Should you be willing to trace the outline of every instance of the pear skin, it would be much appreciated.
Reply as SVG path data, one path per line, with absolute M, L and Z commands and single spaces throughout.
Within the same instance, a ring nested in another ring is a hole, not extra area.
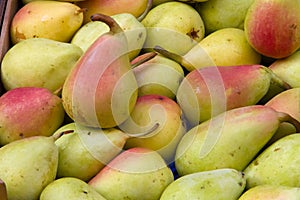
M 63 122 L 65 114 L 62 104 L 61 99 L 57 96 L 45 88 L 29 87 L 22 87 L 10 90 L 3 94 L 0 98 L 0 145 L 4 145 L 16 140 L 38 135 L 45 136 L 49 136 L 53 134 L 55 130 L 59 128 Z
M 238 199 L 239 200 L 256 200 L 260 199 L 267 200 L 281 200 L 285 199 L 292 200 L 298 200 L 300 197 L 300 188 L 298 187 L 293 187 L 278 185 L 273 185 L 267 184 L 265 185 L 259 185 L 249 189 L 244 192 Z
M 81 27 L 83 20 L 83 13 L 80 7 L 70 2 L 50 1 L 32 1 L 22 6 L 17 12 L 12 19 L 10 27 L 10 32 L 12 43 L 15 44 L 23 40 L 30 38 L 45 38 L 52 39 L 58 41 L 65 42 L 69 42 L 77 30 Z
M 7 190 L 7 195 L 9 200 L 23 200 L 25 199 L 38 200 L 41 192 L 48 184 L 55 180 L 57 170 L 58 158 L 58 148 L 54 143 L 55 137 L 37 136 L 26 138 L 12 142 L 0 148 L 0 177 L 5 182 Z
M 47 88 L 51 91 L 54 92 L 61 89 L 66 78 L 69 73 L 74 66 L 78 59 L 82 56 L 83 52 L 79 47 L 73 44 L 66 43 L 44 38 L 31 38 L 20 42 L 9 49 L 4 56 L 1 62 L 1 78 L 4 88 L 8 90 L 18 87 L 42 87 Z
M 148 149 L 136 147 L 124 151 L 116 157 L 97 174 L 88 184 L 94 188 L 103 196 L 108 199 L 126 199 L 138 200 L 142 199 L 147 200 L 156 200 L 160 198 L 161 194 L 170 183 L 174 181 L 174 177 L 172 172 L 163 159 L 157 152 Z
M 284 113 L 280 113 L 269 107 L 261 105 L 252 105 L 229 110 L 214 117 L 207 121 L 203 122 L 189 130 L 182 138 L 177 147 L 175 158 L 175 165 L 179 175 L 184 175 L 196 172 L 222 168 L 232 168 L 241 171 L 250 163 L 274 134 L 281 122 L 291 120 L 290 116 Z M 299 122 L 297 125 L 299 128 Z
M 258 155 L 244 170 L 244 172 L 247 182 L 246 188 L 252 188 L 259 185 L 269 184 L 274 185 L 280 185 L 294 187 L 300 187 L 300 182 L 298 178 L 300 175 L 299 167 L 298 163 L 300 162 L 300 135 L 296 133 L 288 135 L 279 139 Z
M 41 194 L 39 200 L 68 200 L 66 199 L 73 200 L 107 200 L 102 196 L 92 187 L 82 180 L 77 178 L 71 177 L 63 177 L 65 178 L 60 178 L 55 180 L 44 188 L 44 189 Z
M 242 173 L 234 169 L 225 168 L 223 169 L 219 169 L 201 172 L 194 173 L 187 175 L 182 176 L 177 179 L 173 182 L 169 184 L 162 194 L 160 200 L 172 200 L 195 199 L 206 199 L 231 200 L 237 199 L 242 193 L 246 185 L 246 181 Z

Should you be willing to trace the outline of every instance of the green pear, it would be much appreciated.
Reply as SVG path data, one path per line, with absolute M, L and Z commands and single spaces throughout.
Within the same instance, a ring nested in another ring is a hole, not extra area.
M 72 44 L 56 41 L 44 38 L 31 38 L 18 43 L 9 49 L 4 56 L 1 62 L 1 79 L 4 87 L 8 90 L 18 87 L 32 86 L 37 87 L 44 87 L 53 92 L 61 88 L 67 76 L 77 61 L 83 53 L 81 49 L 77 46 Z
M 168 97 L 174 100 L 179 86 L 181 82 L 184 77 L 184 73 L 183 69 L 180 64 L 176 62 L 161 55 L 156 55 L 155 57 L 143 63 L 138 66 L 133 68 L 133 71 L 137 80 L 138 86 L 138 95 L 140 96 L 152 94 L 161 95 Z M 133 63 L 137 62 L 145 56 L 151 53 L 145 53 L 135 58 L 132 62 Z
M 96 14 L 92 16 L 92 20 L 102 21 L 108 24 L 111 32 L 101 35 L 83 55 L 76 64 L 67 77 L 62 90 L 62 97 L 65 110 L 69 117 L 79 124 L 93 127 L 110 128 L 114 127 L 123 122 L 130 116 L 130 112 L 133 110 L 137 97 L 137 82 L 131 66 L 128 54 L 128 45 L 126 37 L 122 29 L 112 17 L 101 14 Z
M 216 67 L 208 67 L 195 70 L 188 73 L 181 82 L 178 88 L 176 96 L 177 101 L 183 111 L 186 118 L 192 126 L 194 126 L 219 114 L 227 110 L 240 107 L 257 104 L 264 96 L 268 91 L 271 85 L 277 84 L 283 88 L 289 88 L 288 86 L 266 67 L 261 65 L 236 65 L 238 66 Z
M 87 183 L 98 191 L 104 197 L 109 200 L 123 199 L 140 200 L 158 200 L 164 190 L 170 183 L 174 181 L 174 177 L 172 171 L 166 164 L 163 158 L 155 151 L 144 148 L 136 147 L 127 150 L 118 155 L 95 176 Z
M 292 88 L 290 89 L 282 92 L 278 94 L 265 103 L 266 106 L 269 106 L 278 111 L 287 113 L 297 120 L 300 121 L 300 111 L 299 113 L 300 107 L 300 88 Z M 292 133 L 296 133 L 296 129 L 295 128 L 292 124 L 285 122 L 281 124 L 280 124 L 279 128 L 276 132 L 275 134 L 269 142 L 268 145 L 272 143 L 282 137 Z
M 173 182 L 169 184 L 162 194 L 159 200 L 172 200 L 195 199 L 205 199 L 232 200 L 236 200 L 242 193 L 246 185 L 246 181 L 242 173 L 234 169 L 228 168 L 220 169 L 194 173 L 182 176 L 177 179 Z
M 123 123 L 119 126 L 124 132 L 128 133 L 132 133 L 133 136 L 135 132 L 145 132 L 156 123 L 158 123 L 159 127 L 151 133 L 141 137 L 133 137 L 128 139 L 125 144 L 125 149 L 136 147 L 142 147 L 157 151 L 165 160 L 168 164 L 174 160 L 175 151 L 178 144 L 180 140 L 185 133 L 186 132 L 186 128 L 182 119 L 182 113 L 181 109 L 177 103 L 173 100 L 165 96 L 157 95 L 145 95 L 139 97 L 133 110 L 129 118 Z
M 33 1 L 26 4 L 21 7 L 14 15 L 11 22 L 10 27 L 10 37 L 13 44 L 15 44 L 23 40 L 30 38 L 46 38 L 51 39 L 62 42 L 69 42 L 77 30 L 81 27 L 83 20 L 83 12 L 81 8 L 74 4 L 70 2 L 53 1 L 44 1 Z
M 152 8 L 149 12 L 141 22 L 147 29 L 147 37 L 144 46 L 144 50 L 151 50 L 154 46 L 158 45 L 163 47 L 170 51 L 174 52 L 180 55 L 184 54 L 188 51 L 196 44 L 204 38 L 205 31 L 204 24 L 200 15 L 192 6 L 182 2 L 174 1 L 162 3 Z
M 136 57 L 140 52 L 143 47 L 146 37 L 146 33 L 147 35 L 146 29 L 140 21 L 130 13 L 122 13 L 116 14 L 111 16 L 120 26 L 123 30 L 128 42 L 128 51 L 130 60 Z M 105 33 L 109 31 L 108 25 L 103 22 L 99 21 L 91 21 L 82 26 L 76 33 L 70 42 L 82 48 L 82 49 L 85 52 L 98 37 Z
M 280 185 L 294 187 L 300 187 L 300 181 L 298 177 L 300 176 L 299 164 L 300 160 L 300 134 L 297 130 L 297 133 L 288 135 L 283 137 L 276 141 L 258 155 L 244 170 L 244 172 L 247 182 L 246 188 L 250 188 L 254 187 L 258 185 L 268 184 L 275 185 Z
M 31 136 L 33 137 L 26 138 L 12 142 L 0 148 L 0 177 L 5 182 L 7 189 L 7 195 L 9 200 L 22 200 L 27 199 L 34 200 L 38 200 L 41 192 L 48 184 L 55 180 L 58 162 L 58 149 L 54 142 L 56 138 L 43 136 Z
M 57 174 L 57 178 L 66 177 L 75 177 L 80 179 L 84 181 L 88 181 L 95 175 L 111 160 L 118 154 L 121 152 L 124 145 L 129 136 L 120 130 L 115 128 L 103 129 L 94 129 L 87 127 L 80 126 L 74 122 L 65 125 L 58 129 L 54 134 L 67 133 L 64 134 L 55 141 L 55 143 L 58 147 L 59 151 L 59 158 Z
M 39 200 L 92 200 L 107 200 L 92 187 L 82 180 L 77 178 L 71 177 L 63 177 L 65 178 L 60 178 L 55 180 L 51 183 L 46 186 L 42 192 L 40 196 Z
M 273 185 L 268 184 L 264 185 L 259 185 L 249 189 L 244 192 L 238 199 L 239 200 L 281 200 L 285 199 L 292 200 L 298 200 L 300 197 L 300 188 L 298 187 L 293 187 L 278 185 Z
M 3 200 L 7 200 L 7 192 L 5 183 L 0 179 L 0 199 Z
M 300 72 L 299 67 L 300 55 L 300 51 L 296 51 L 296 52 L 289 56 L 285 58 L 275 60 L 274 62 L 270 64 L 269 68 L 279 77 L 283 80 L 285 81 L 294 88 L 295 87 L 300 87 L 300 75 L 299 77 Z
M 183 136 L 176 149 L 175 161 L 175 165 L 179 175 L 183 175 L 203 171 L 222 168 L 232 168 L 241 171 L 251 162 L 264 146 L 271 138 L 278 128 L 281 122 L 285 121 L 292 122 L 297 128 L 298 131 L 300 127 L 298 121 L 294 121 L 290 115 L 276 111 L 270 107 L 261 105 L 253 105 L 232 109 L 222 113 L 192 128 Z
M 261 59 L 261 55 L 259 54 L 250 46 L 245 37 L 245 34 L 243 30 L 236 28 L 222 28 L 210 34 L 205 37 L 196 45 L 183 55 L 177 54 L 176 52 L 172 52 L 163 46 L 157 45 L 161 48 L 153 48 L 163 55 L 172 59 L 180 63 L 186 70 L 190 71 L 201 68 L 213 66 L 224 66 L 247 65 L 260 64 Z
M 64 120 L 65 113 L 63 108 L 61 99 L 56 95 L 52 93 L 46 88 L 28 87 L 20 87 L 8 91 L 3 94 L 0 98 L 0 146 L 7 144 L 13 141 L 29 137 L 38 135 L 43 136 L 48 136 L 52 135 L 55 130 L 60 127 Z
M 244 29 L 244 22 L 247 11 L 250 6 L 254 0 L 209 0 L 204 2 L 198 3 L 195 6 L 195 8 L 199 13 L 204 21 L 206 34 L 209 34 L 217 30 L 224 28 L 237 28 Z

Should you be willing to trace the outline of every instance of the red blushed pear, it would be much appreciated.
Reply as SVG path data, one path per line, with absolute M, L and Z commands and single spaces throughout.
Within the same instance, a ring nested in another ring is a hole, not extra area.
M 64 84 L 62 91 L 62 98 L 64 107 L 67 113 L 75 122 L 85 126 L 107 128 L 114 127 L 127 119 L 135 104 L 137 97 L 137 82 L 132 69 L 129 59 L 127 41 L 123 31 L 113 18 L 109 16 L 101 14 L 94 14 L 91 19 L 105 22 L 110 27 L 110 31 L 100 36 L 88 49 L 80 59 L 69 74 Z
M 290 55 L 297 50 L 300 46 L 300 1 L 296 0 L 256 0 L 250 7 L 246 15 L 244 25 L 245 33 L 248 41 L 251 46 L 258 52 L 265 56 L 278 59 L 286 57 Z
M 13 141 L 33 136 L 51 136 L 54 132 L 63 122 L 65 113 L 63 108 L 61 99 L 56 95 L 52 93 L 46 88 L 28 87 L 23 87 L 10 90 L 3 94 L 0 98 L 0 146 L 10 143 Z
M 100 13 L 111 16 L 116 14 L 125 13 L 129 13 L 133 15 L 138 18 L 140 17 L 143 18 L 144 16 L 152 6 L 152 0 L 137 0 L 139 1 L 133 0 L 86 0 L 84 1 L 80 1 L 76 2 L 77 5 L 82 8 L 87 9 L 84 13 L 84 24 L 90 21 L 90 17 L 94 14 L 96 13 Z

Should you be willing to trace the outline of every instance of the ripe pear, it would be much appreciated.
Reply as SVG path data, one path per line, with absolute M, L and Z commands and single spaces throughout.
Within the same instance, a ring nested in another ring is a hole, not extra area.
M 296 134 L 291 134 L 284 137 L 278 140 L 272 144 L 258 155 L 244 170 L 244 172 L 247 182 L 246 188 L 252 188 L 259 185 L 269 184 L 274 185 L 279 185 L 293 187 L 300 187 L 300 181 L 298 177 L 300 176 L 299 164 L 300 160 L 300 135 L 298 131 Z
M 291 55 L 285 58 L 275 60 L 274 62 L 269 65 L 269 67 L 275 74 L 294 88 L 295 87 L 300 87 L 300 72 L 299 68 L 300 56 L 300 51 L 296 51 Z
M 130 60 L 136 57 L 140 52 L 143 47 L 146 37 L 146 33 L 147 35 L 146 29 L 136 17 L 129 13 L 120 13 L 111 16 L 120 26 L 123 30 L 128 42 L 128 51 Z M 84 52 L 88 49 L 97 38 L 103 34 L 109 32 L 109 26 L 103 22 L 99 21 L 90 21 L 84 25 L 76 32 L 71 41 L 71 43 L 81 47 Z
M 133 68 L 133 71 L 137 80 L 138 86 L 138 95 L 140 96 L 152 94 L 161 95 L 168 97 L 174 100 L 179 86 L 181 82 L 184 77 L 184 73 L 183 69 L 180 64 L 172 60 L 161 55 L 156 55 L 155 57 Z M 145 53 L 135 58 L 131 63 L 136 63 L 144 57 L 152 53 Z
M 140 199 L 147 200 L 158 200 L 164 190 L 174 179 L 172 171 L 166 164 L 162 157 L 155 151 L 144 148 L 135 147 L 122 152 L 109 163 L 94 177 L 87 183 L 98 191 L 104 197 L 109 200 L 123 199 L 140 200 Z
M 96 13 L 100 13 L 111 16 L 114 15 L 122 13 L 127 13 L 131 14 L 135 17 L 138 18 L 146 14 L 151 7 L 152 5 L 152 0 L 142 0 L 138 1 L 132 0 L 86 0 L 84 1 L 79 1 L 75 4 L 79 6 L 79 7 L 87 9 L 84 13 L 84 21 L 83 23 L 85 24 L 91 21 L 90 17 L 94 14 Z
M 186 133 L 186 128 L 182 119 L 181 120 L 182 112 L 178 104 L 173 100 L 167 97 L 159 95 L 145 95 L 139 97 L 133 110 L 129 118 L 123 123 L 119 126 L 124 132 L 133 134 L 138 131 L 139 132 L 144 132 L 154 125 L 152 124 L 158 123 L 159 127 L 151 133 L 142 137 L 133 137 L 128 139 L 125 144 L 125 149 L 136 147 L 142 147 L 157 151 L 165 160 L 168 164 L 174 160 L 174 158 L 176 147 L 182 137 Z
M 204 2 L 198 3 L 195 5 L 195 9 L 199 12 L 204 22 L 205 26 L 205 30 L 207 35 L 217 30 L 225 28 L 235 28 L 244 29 L 244 22 L 247 11 L 250 6 L 254 0 L 209 0 Z
M 84 54 L 79 60 L 67 77 L 62 90 L 63 105 L 68 116 L 76 122 L 82 125 L 94 127 L 109 128 L 114 127 L 123 122 L 129 117 L 130 113 L 133 109 L 137 98 L 137 82 L 132 69 L 128 55 L 128 43 L 123 31 L 112 17 L 101 14 L 94 14 L 93 19 L 105 22 L 110 28 L 110 32 L 100 36 Z
M 59 90 L 62 86 L 67 76 L 79 58 L 82 56 L 83 52 L 79 47 L 73 44 L 66 43 L 44 38 L 30 38 L 16 44 L 9 49 L 5 54 L 1 63 L 1 78 L 4 88 L 8 90 L 19 87 L 43 87 L 48 89 L 53 92 Z
M 38 135 L 43 136 L 48 136 L 52 135 L 55 130 L 60 127 L 63 122 L 65 113 L 63 108 L 61 99 L 56 95 L 52 93 L 46 88 L 28 87 L 21 87 L 10 90 L 3 94 L 0 98 L 0 146 L 7 144 L 13 141 L 18 140 L 29 137 Z
M 5 182 L 7 189 L 7 195 L 9 200 L 22 200 L 27 199 L 34 200 L 38 200 L 41 192 L 48 184 L 55 180 L 57 170 L 58 158 L 58 149 L 54 142 L 55 138 L 51 136 L 50 137 L 42 136 L 31 136 L 33 137 L 26 138 L 12 142 L 0 148 L 0 177 Z
M 299 122 L 293 121 L 293 119 L 290 115 L 276 111 L 270 107 L 261 105 L 252 105 L 229 110 L 218 115 L 192 128 L 183 136 L 176 149 L 175 161 L 175 165 L 179 175 L 184 175 L 202 171 L 223 168 L 232 168 L 241 171 L 248 166 L 248 165 L 271 138 L 278 128 L 279 124 L 285 121 L 292 122 L 299 129 Z
M 225 168 L 223 169 L 219 169 L 201 172 L 194 173 L 182 176 L 177 179 L 173 182 L 169 184 L 162 194 L 159 200 L 172 200 L 195 199 L 205 199 L 232 200 L 236 200 L 242 193 L 246 185 L 246 181 L 242 173 L 242 172 L 229 168 Z
M 292 88 L 290 89 L 282 92 L 278 94 L 269 100 L 269 101 L 264 105 L 269 106 L 278 111 L 287 113 L 297 120 L 300 121 L 300 88 Z M 285 122 L 281 124 L 280 125 L 280 126 L 276 133 L 269 142 L 268 144 L 270 144 L 282 137 L 292 133 L 297 133 L 295 128 L 292 124 Z
M 174 1 L 162 3 L 151 9 L 149 12 L 141 22 L 147 29 L 147 37 L 144 46 L 144 50 L 151 50 L 154 46 L 158 45 L 163 47 L 170 51 L 174 52 L 180 55 L 184 54 L 188 51 L 195 45 L 204 38 L 205 32 L 204 24 L 200 15 L 192 6 L 182 2 Z
M 118 154 L 122 151 L 126 141 L 129 137 L 129 136 L 120 130 L 116 129 L 117 128 L 101 129 L 97 128 L 93 129 L 88 127 L 79 126 L 73 122 L 65 125 L 58 129 L 54 134 L 67 133 L 64 134 L 55 141 L 55 143 L 58 147 L 59 151 L 59 158 L 57 174 L 57 178 L 66 177 L 75 177 L 80 179 L 84 181 L 88 181 L 94 176 L 111 160 Z
M 33 1 L 26 4 L 21 7 L 16 13 L 13 17 L 11 22 L 10 29 L 10 34 L 12 43 L 15 44 L 23 40 L 30 38 L 46 38 L 51 39 L 62 42 L 69 42 L 77 30 L 81 27 L 83 20 L 83 14 L 81 8 L 74 4 L 70 2 L 50 1 L 44 1 Z
M 176 98 L 178 103 L 182 109 L 186 118 L 192 126 L 194 126 L 223 112 L 231 109 L 256 104 L 261 100 L 268 91 L 271 85 L 275 85 L 275 83 L 279 85 L 283 88 L 290 88 L 266 67 L 262 65 L 236 65 L 238 66 L 216 67 L 207 67 L 191 71 L 186 75 L 180 84 L 177 91 Z
M 46 186 L 46 187 L 42 192 L 39 200 L 54 200 L 52 199 L 59 200 L 107 200 L 92 187 L 82 180 L 77 178 L 71 177 L 63 177 L 65 178 L 60 178 L 53 181 L 53 182 Z
M 167 50 L 164 46 L 160 46 L 155 48 L 154 49 L 165 56 L 174 60 L 181 64 L 187 71 L 191 71 L 196 69 L 213 66 L 226 66 L 243 65 L 247 65 L 260 64 L 261 59 L 261 55 L 259 54 L 250 46 L 245 37 L 245 34 L 243 30 L 236 28 L 224 28 L 216 31 L 208 35 L 196 45 L 186 53 L 184 55 L 176 54 L 176 52 L 172 52 Z
M 245 35 L 250 45 L 259 53 L 265 56 L 277 59 L 282 58 L 289 56 L 295 52 L 296 50 L 300 48 L 300 29 L 298 28 L 300 25 L 300 1 L 272 0 L 255 0 L 251 5 L 246 13 L 244 25 Z
M 256 200 L 260 199 L 269 200 L 281 200 L 285 199 L 292 200 L 298 200 L 300 197 L 300 188 L 298 187 L 293 187 L 278 185 L 273 185 L 267 184 L 265 185 L 259 185 L 249 189 L 244 192 L 238 199 L 239 200 Z

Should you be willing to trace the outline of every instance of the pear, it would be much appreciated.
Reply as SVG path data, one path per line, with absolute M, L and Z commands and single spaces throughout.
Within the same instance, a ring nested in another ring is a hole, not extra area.
M 146 29 L 140 21 L 130 13 L 120 13 L 111 16 L 120 26 L 123 30 L 128 42 L 128 51 L 130 60 L 136 57 L 140 52 L 142 48 L 146 38 Z M 71 43 L 81 47 L 84 53 L 98 37 L 105 33 L 109 31 L 108 25 L 103 22 L 99 21 L 90 21 L 81 27 L 72 38 Z
M 224 169 L 219 169 L 201 172 L 194 173 L 182 176 L 177 179 L 173 182 L 169 184 L 162 194 L 159 200 L 171 200 L 194 199 L 205 199 L 232 200 L 236 200 L 242 193 L 246 185 L 246 181 L 242 173 L 242 172 L 229 168 L 222 168 Z
M 161 46 L 165 48 L 170 51 L 174 52 L 180 55 L 184 54 L 188 51 L 195 45 L 204 38 L 205 32 L 204 24 L 202 19 L 198 12 L 190 5 L 182 2 L 174 1 L 162 3 L 151 9 L 149 12 L 141 22 L 147 29 L 147 37 L 144 46 L 144 50 L 148 51 L 157 45 Z
M 144 136 L 140 137 L 132 137 L 127 140 L 125 144 L 125 149 L 129 149 L 135 147 L 142 147 L 157 151 L 165 160 L 168 164 L 175 160 L 174 159 L 175 152 L 177 145 L 182 137 L 186 133 L 186 128 L 182 119 L 182 112 L 178 104 L 173 100 L 165 96 L 157 95 L 145 95 L 138 98 L 135 106 L 129 118 L 123 123 L 119 127 L 125 132 L 134 135 L 135 132 L 145 132 L 157 122 L 160 126 L 154 131 Z
M 300 149 L 300 136 L 298 130 L 297 133 L 288 135 L 281 138 L 272 144 L 258 155 L 244 170 L 245 175 L 247 182 L 246 188 L 252 188 L 259 185 L 269 184 L 274 185 L 280 185 L 294 187 L 300 187 L 299 174 L 300 176 L 299 166 L 298 164 L 300 161 L 299 153 Z
M 60 127 L 64 120 L 65 113 L 62 104 L 61 99 L 56 95 L 52 93 L 46 88 L 28 87 L 21 87 L 10 90 L 3 94 L 0 98 L 0 145 L 4 145 L 16 140 L 38 135 L 43 136 L 48 136 L 52 135 L 55 130 Z
M 273 58 L 278 59 L 283 58 L 289 56 L 295 52 L 300 46 L 300 29 L 298 28 L 300 25 L 300 1 L 272 0 L 255 0 L 251 5 L 246 13 L 244 25 L 245 35 L 249 44 L 259 53 L 264 56 Z
M 165 96 L 174 100 L 179 86 L 181 82 L 184 77 L 184 73 L 183 69 L 180 64 L 176 62 L 161 55 L 156 55 L 155 57 L 143 63 L 138 66 L 133 68 L 133 71 L 137 80 L 138 86 L 138 95 L 140 96 L 152 94 L 161 95 Z M 131 62 L 132 64 L 137 62 L 147 55 L 152 53 L 145 53 L 137 57 Z
M 137 98 L 137 82 L 131 67 L 128 55 L 128 43 L 123 31 L 113 18 L 102 14 L 94 14 L 92 20 L 103 21 L 110 27 L 110 32 L 101 35 L 83 55 L 76 64 L 67 77 L 62 90 L 63 105 L 68 116 L 76 122 L 82 125 L 94 127 L 109 128 L 114 127 L 123 122 L 128 118 L 133 108 Z
M 186 70 L 190 71 L 201 68 L 213 66 L 226 66 L 243 65 L 247 65 L 260 64 L 261 59 L 261 55 L 256 52 L 249 44 L 246 39 L 244 31 L 238 28 L 222 28 L 210 34 L 205 37 L 191 49 L 183 55 L 170 51 L 163 46 L 157 45 L 160 48 L 153 48 L 163 55 L 176 61 L 182 65 Z
M 296 51 L 296 52 L 289 56 L 285 58 L 279 59 L 276 60 L 269 65 L 269 67 L 275 74 L 294 88 L 295 87 L 300 87 L 300 78 L 299 73 L 300 75 L 299 67 L 300 55 L 300 51 Z
M 271 85 L 278 85 L 284 89 L 290 89 L 289 85 L 284 82 L 280 79 L 266 67 L 262 65 L 236 65 L 238 66 L 216 67 L 207 67 L 191 71 L 186 75 L 180 84 L 177 91 L 176 98 L 178 103 L 182 109 L 185 116 L 191 125 L 194 126 L 219 114 L 227 110 L 240 107 L 257 104 L 264 96 L 268 91 Z
M 266 106 L 269 106 L 278 111 L 287 113 L 297 120 L 300 121 L 300 111 L 299 113 L 300 107 L 300 88 L 292 88 L 290 89 L 282 92 L 278 94 L 265 103 Z M 280 126 L 276 133 L 269 142 L 268 145 L 272 143 L 282 137 L 292 133 L 296 133 L 296 129 L 295 128 L 292 124 L 285 122 L 283 122 Z
M 300 197 L 300 188 L 298 187 L 293 187 L 278 185 L 271 185 L 267 184 L 265 185 L 259 185 L 249 189 L 244 192 L 238 199 L 239 200 L 256 200 L 260 199 L 269 200 L 281 200 L 285 199 L 292 200 L 298 200 Z
M 70 2 L 50 1 L 44 1 L 33 1 L 26 4 L 21 7 L 16 13 L 13 17 L 11 22 L 10 29 L 10 34 L 12 43 L 15 44 L 23 40 L 30 38 L 46 38 L 51 39 L 62 42 L 69 42 L 77 30 L 81 27 L 83 20 L 83 14 L 81 8 L 74 4 Z
M 196 172 L 222 168 L 232 168 L 241 171 L 247 167 L 264 146 L 271 138 L 279 127 L 280 123 L 285 121 L 293 123 L 299 131 L 299 122 L 286 113 L 277 112 L 270 107 L 262 105 L 252 105 L 229 110 L 218 115 L 190 129 L 182 138 L 177 146 L 175 158 L 175 165 L 179 175 L 184 175 Z
M 107 200 L 102 196 L 92 187 L 82 180 L 77 178 L 71 177 L 63 177 L 65 178 L 60 178 L 55 180 L 44 188 L 44 189 L 41 194 L 39 200 L 67 200 L 65 199 L 72 200 Z
M 75 177 L 80 179 L 84 181 L 88 181 L 95 175 L 111 160 L 118 154 L 122 151 L 126 141 L 130 136 L 119 130 L 115 128 L 103 129 L 94 129 L 87 127 L 79 126 L 73 122 L 65 125 L 58 129 L 54 134 L 54 135 L 62 133 L 65 133 L 54 142 L 58 146 L 59 152 L 59 158 L 57 174 L 57 178 L 66 177 Z
M 204 22 L 205 26 L 205 30 L 207 35 L 211 33 L 220 29 L 227 28 L 235 28 L 244 29 L 244 22 L 247 11 L 250 6 L 254 0 L 210 0 L 203 2 L 195 4 L 195 9 L 199 12 Z
M 43 87 L 48 89 L 53 92 L 59 90 L 62 86 L 68 74 L 83 53 L 79 47 L 75 45 L 44 38 L 31 38 L 16 44 L 6 52 L 1 63 L 1 78 L 4 88 L 8 90 L 19 87 Z
M 155 151 L 139 147 L 135 147 L 122 152 L 109 163 L 94 177 L 87 183 L 98 191 L 104 197 L 109 200 L 123 199 L 140 200 L 140 199 L 147 200 L 158 200 L 164 190 L 170 183 L 174 181 L 174 177 L 172 171 L 166 164 L 162 157 Z
M 56 138 L 43 136 L 31 136 L 33 137 L 26 138 L 12 142 L 0 148 L 0 177 L 5 182 L 7 189 L 7 196 L 9 200 L 22 200 L 27 199 L 34 200 L 38 200 L 41 192 L 48 184 L 55 180 L 57 170 L 58 158 L 58 149 L 54 142 Z

